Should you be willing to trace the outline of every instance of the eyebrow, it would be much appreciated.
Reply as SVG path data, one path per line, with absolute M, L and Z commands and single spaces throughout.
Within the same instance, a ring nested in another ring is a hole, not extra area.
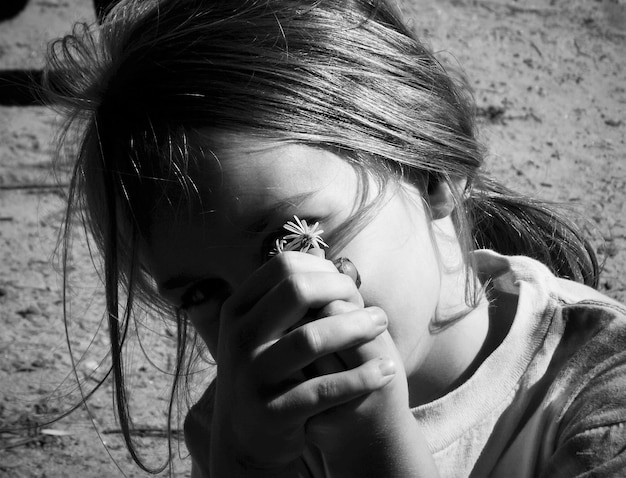
M 302 193 L 278 200 L 266 207 L 254 211 L 255 219 L 249 222 L 245 222 L 241 232 L 248 237 L 262 232 L 266 229 L 270 222 L 270 217 L 278 212 L 284 211 L 290 208 L 296 207 L 304 201 L 314 195 L 314 191 Z M 180 274 L 167 279 L 160 284 L 158 288 L 169 291 L 181 288 L 189 284 L 206 279 L 210 279 L 210 276 Z

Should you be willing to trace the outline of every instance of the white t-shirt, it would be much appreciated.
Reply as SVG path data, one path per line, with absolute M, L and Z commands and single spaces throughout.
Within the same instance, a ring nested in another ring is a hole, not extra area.
M 504 477 L 509 478 L 599 476 L 626 476 L 626 308 L 592 289 L 574 282 L 555 278 L 545 266 L 527 257 L 505 257 L 489 251 L 475 251 L 474 258 L 480 274 L 491 277 L 495 290 L 518 295 L 517 311 L 509 332 L 498 347 L 466 382 L 444 397 L 414 409 L 413 414 L 422 426 L 442 477 Z

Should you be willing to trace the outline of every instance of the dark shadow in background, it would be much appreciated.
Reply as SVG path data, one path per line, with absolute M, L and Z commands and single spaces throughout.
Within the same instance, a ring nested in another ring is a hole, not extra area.
M 29 70 L 17 69 L 15 70 L 0 70 L 0 106 L 33 106 L 45 104 L 45 99 L 41 92 L 42 78 L 42 71 L 38 70 Z M 14 18 L 23 10 L 28 2 L 28 0 L 0 0 L 0 22 L 6 21 Z M 93 0 L 96 15 L 99 22 L 106 13 L 118 0 Z
M 41 97 L 40 87 L 43 73 L 39 70 L 0 70 L 0 105 L 5 106 L 33 106 L 40 105 L 45 103 Z
M 29 0 L 2 0 L 2 3 L 0 3 L 0 22 L 6 20 L 13 18 L 19 14 L 25 7 Z

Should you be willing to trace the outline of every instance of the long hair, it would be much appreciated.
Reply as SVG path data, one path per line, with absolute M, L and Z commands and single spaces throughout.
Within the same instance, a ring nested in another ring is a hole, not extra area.
M 117 410 L 127 444 L 137 462 L 142 466 L 131 437 L 123 369 L 124 326 L 131 318 L 134 300 L 158 298 L 139 258 L 139 241 L 147 239 L 151 219 L 157 210 L 190 211 L 199 197 L 193 173 L 209 153 L 194 140 L 200 130 L 253 135 L 260 138 L 303 144 L 335 152 L 359 170 L 375 176 L 383 186 L 390 180 L 406 179 L 427 192 L 443 181 L 451 184 L 457 204 L 454 220 L 466 250 L 485 246 L 507 254 L 523 254 L 540 259 L 558 275 L 596 285 L 599 269 L 593 252 L 576 225 L 553 212 L 545 203 L 511 192 L 482 175 L 483 149 L 476 138 L 473 101 L 466 85 L 452 76 L 404 24 L 385 0 L 128 0 L 111 10 L 98 29 L 82 26 L 50 47 L 47 87 L 54 102 L 65 107 L 69 117 L 68 131 L 78 126 L 82 137 L 73 161 L 74 169 L 68 212 L 84 210 L 84 218 L 104 258 L 104 272 Z M 186 328 L 179 320 L 181 343 L 176 381 L 182 366 Z M 454 186 L 460 177 L 468 180 L 463 191 Z M 120 306 L 119 290 L 125 291 L 126 305 Z

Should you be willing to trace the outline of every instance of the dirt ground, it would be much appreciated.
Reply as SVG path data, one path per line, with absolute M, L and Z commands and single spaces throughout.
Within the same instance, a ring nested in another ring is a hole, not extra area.
M 490 150 L 487 168 L 511 187 L 561 202 L 573 208 L 588 228 L 605 267 L 600 289 L 617 300 L 626 301 L 626 247 L 626 1 L 617 0 L 402 0 L 400 4 L 411 24 L 437 53 L 442 62 L 463 69 L 473 86 L 479 109 L 482 137 Z M 60 421 L 45 423 L 78 400 L 77 378 L 88 391 L 102 371 L 98 367 L 106 346 L 105 334 L 99 329 L 103 303 L 98 277 L 84 244 L 76 240 L 72 259 L 70 344 L 75 363 L 74 377 L 63 324 L 62 280 L 53 253 L 63 213 L 64 188 L 55 186 L 50 166 L 58 117 L 46 107 L 0 107 L 0 375 L 0 477 L 65 477 L 148 476 L 134 465 L 124 447 L 111 408 L 111 395 L 108 382 L 89 399 L 89 414 L 83 407 Z M 163 439 L 169 379 L 161 370 L 170 370 L 174 354 L 172 331 L 147 317 L 141 326 L 134 359 L 126 364 L 133 392 L 138 438 L 149 464 L 160 465 L 167 453 Z M 17 17 L 0 23 L 0 69 L 41 67 L 45 43 L 69 30 L 74 20 L 94 21 L 89 0 L 32 0 Z M 183 444 L 175 452 L 173 476 L 188 476 L 189 461 Z

